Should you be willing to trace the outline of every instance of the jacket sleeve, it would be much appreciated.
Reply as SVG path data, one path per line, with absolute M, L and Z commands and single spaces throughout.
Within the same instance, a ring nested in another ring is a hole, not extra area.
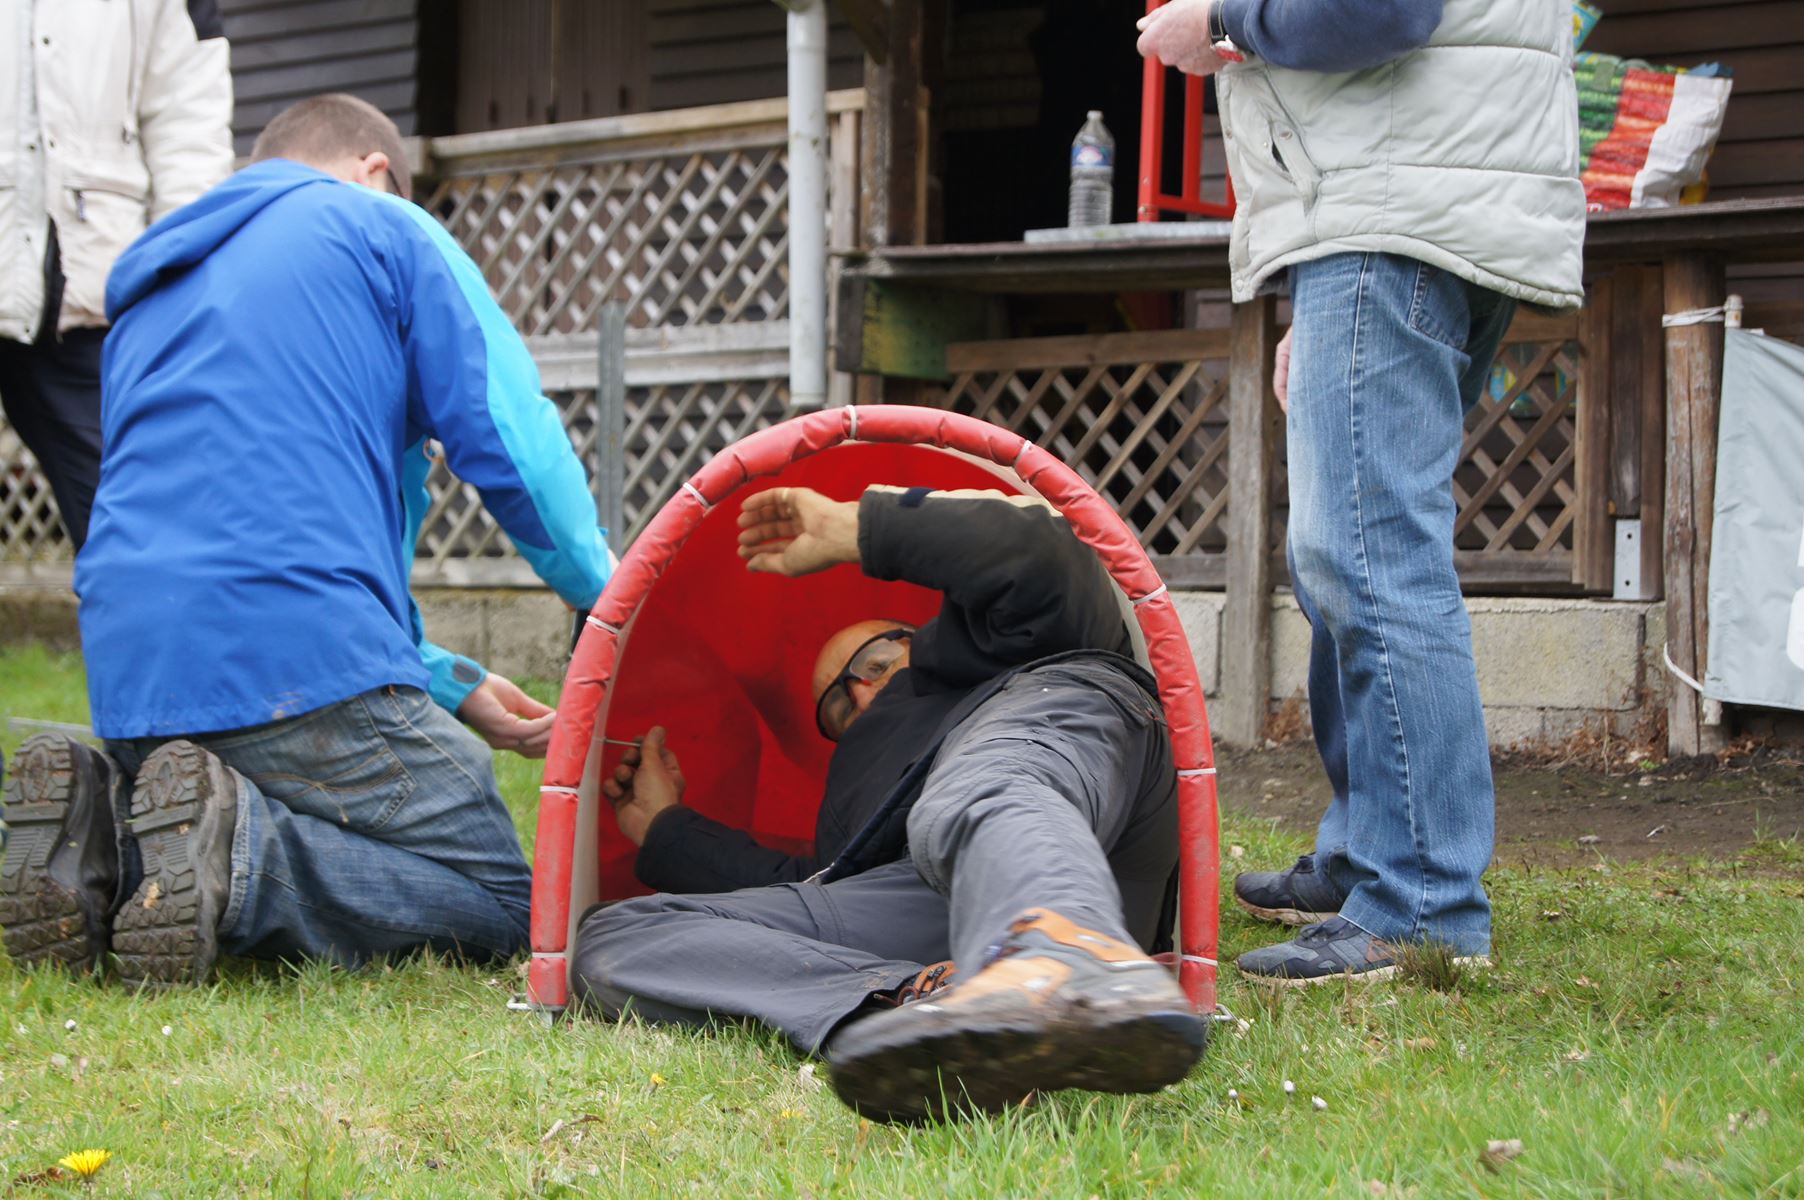
M 941 613 L 914 635 L 910 663 L 953 686 L 971 686 L 1013 667 L 1068 650 L 1096 649 L 1132 654 L 1132 643 L 1123 620 L 1119 593 L 1097 555 L 1078 539 L 1061 516 L 1043 502 L 994 492 L 939 492 L 878 486 L 867 489 L 859 504 L 859 547 L 864 573 L 878 579 L 901 579 L 943 592 Z
M 820 868 L 815 858 L 792 856 L 759 844 L 747 833 L 725 825 L 681 805 L 661 813 L 651 822 L 635 862 L 635 873 L 640 882 L 658 891 L 680 894 L 706 894 L 805 880 Z
M 150 179 L 149 216 L 152 223 L 196 198 L 231 173 L 234 158 L 232 135 L 233 94 L 228 47 L 216 0 L 165 0 L 157 6 L 154 27 L 148 31 L 148 47 L 137 94 L 136 118 L 142 153 Z
M 1355 71 L 1380 65 L 1426 45 L 1442 19 L 1444 0 L 1221 0 L 1223 25 L 1236 45 L 1271 65 L 1286 68 L 1334 73 Z
M 537 369 L 526 347 L 488 291 L 479 269 L 426 211 L 397 197 L 380 198 L 405 216 L 411 233 L 395 251 L 407 260 L 398 265 L 400 322 L 410 390 L 409 406 L 419 425 L 442 443 L 451 472 L 477 488 L 488 511 L 496 518 L 535 573 L 568 603 L 580 610 L 593 606 L 609 576 L 609 557 L 584 470 L 562 425 L 556 406 L 542 394 Z
M 414 641 L 429 675 L 428 693 L 439 706 L 454 715 L 468 696 L 486 677 L 487 671 L 475 660 L 435 645 L 426 639 L 422 617 L 417 604 L 410 595 L 411 629 Z M 431 503 L 426 481 L 434 460 L 422 438 L 407 449 L 401 474 L 406 525 L 404 545 L 411 549 L 417 547 L 421 526 Z

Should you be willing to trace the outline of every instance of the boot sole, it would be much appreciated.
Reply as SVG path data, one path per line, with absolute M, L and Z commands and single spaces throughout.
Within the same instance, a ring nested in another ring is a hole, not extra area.
M 1123 1014 L 1112 1021 L 1079 1027 L 1000 1022 L 925 1030 L 920 1037 L 898 1040 L 833 1064 L 832 1081 L 840 1098 L 865 1116 L 888 1122 L 917 1122 L 959 1113 L 996 1113 L 1020 1104 L 1036 1093 L 1076 1088 L 1112 1093 L 1152 1093 L 1182 1080 L 1199 1059 L 1206 1044 L 1207 1024 L 1188 1010 L 1161 1009 Z
M 1295 927 L 1300 927 L 1320 923 L 1337 916 L 1339 912 L 1314 912 L 1290 908 L 1266 908 L 1251 904 L 1236 894 L 1233 898 L 1236 905 L 1256 918 Z
M 1346 972 L 1310 977 L 1271 976 L 1241 971 L 1241 977 L 1251 983 L 1267 986 L 1297 988 L 1349 982 L 1357 984 L 1375 983 L 1395 978 L 1400 968 L 1393 965 L 1362 972 Z M 1451 959 L 1452 966 L 1467 970 L 1489 970 L 1492 965 L 1491 959 L 1483 954 Z
M 191 743 L 177 741 L 161 746 L 144 761 L 132 799 L 130 824 L 143 858 L 143 880 L 114 919 L 114 950 L 122 983 L 157 990 L 207 981 L 217 956 L 218 912 L 211 912 L 193 857 L 197 826 L 214 804 L 236 803 L 236 796 L 222 795 L 223 774 L 208 754 Z
M 4 862 L 0 866 L 0 925 L 8 955 L 17 966 L 30 967 L 49 962 L 79 973 L 93 970 L 104 948 L 91 929 L 76 894 L 51 880 L 49 862 L 62 837 L 79 772 L 71 745 L 61 736 L 39 735 L 27 740 L 14 758 L 3 810 L 8 830 Z

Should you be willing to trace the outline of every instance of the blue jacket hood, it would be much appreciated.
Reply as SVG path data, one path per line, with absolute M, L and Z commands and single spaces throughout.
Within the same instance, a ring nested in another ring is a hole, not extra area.
M 289 160 L 269 159 L 252 165 L 227 178 L 205 194 L 155 223 L 134 241 L 116 262 L 107 280 L 106 307 L 109 320 L 116 323 L 125 311 L 156 288 L 164 276 L 190 268 L 206 258 L 274 200 L 298 188 L 317 183 L 338 183 L 331 175 Z

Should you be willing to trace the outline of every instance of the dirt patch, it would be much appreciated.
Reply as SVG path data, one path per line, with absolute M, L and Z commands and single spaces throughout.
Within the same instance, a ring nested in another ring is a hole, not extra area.
M 1804 762 L 1792 755 L 1752 750 L 1723 762 L 1711 757 L 1675 760 L 1648 770 L 1608 772 L 1589 766 L 1504 754 L 1494 758 L 1498 827 L 1497 857 L 1501 862 L 1553 866 L 1581 865 L 1606 858 L 1645 859 L 1666 855 L 1732 858 L 1760 839 L 1804 838 Z M 1260 751 L 1223 751 L 1218 764 L 1223 807 L 1243 815 L 1276 820 L 1281 828 L 1306 833 L 1313 830 L 1327 799 L 1327 786 L 1312 745 L 1303 740 Z

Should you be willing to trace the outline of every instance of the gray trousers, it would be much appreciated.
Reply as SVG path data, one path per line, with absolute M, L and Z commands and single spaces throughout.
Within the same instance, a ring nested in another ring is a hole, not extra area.
M 1083 926 L 1145 946 L 1156 940 L 1168 882 L 1177 859 L 1176 783 L 1164 717 L 1130 685 L 1100 689 L 1093 674 L 1053 666 L 1018 676 L 948 737 L 908 818 L 909 858 L 834 882 L 774 885 L 715 895 L 652 895 L 596 909 L 581 926 L 573 966 L 573 989 L 580 1004 L 610 1019 L 629 1011 L 656 1022 L 701 1024 L 717 1018 L 748 1019 L 782 1031 L 802 1052 L 817 1053 L 836 1027 L 880 992 L 900 987 L 930 963 L 949 958 L 966 974 L 979 970 L 1014 918 L 1027 908 L 1046 907 Z

